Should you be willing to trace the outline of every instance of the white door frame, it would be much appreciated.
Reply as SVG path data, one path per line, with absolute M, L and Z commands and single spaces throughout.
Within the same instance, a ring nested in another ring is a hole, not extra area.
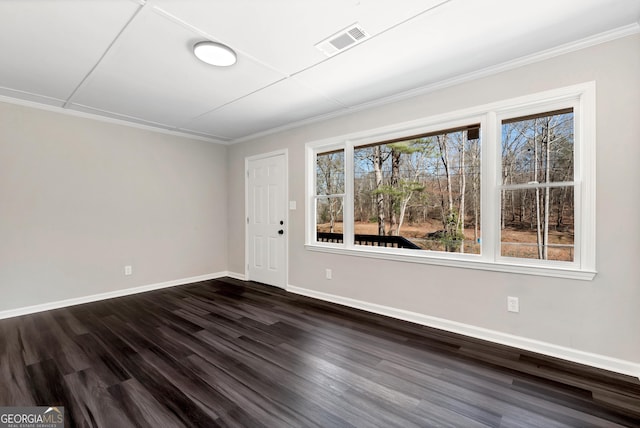
M 245 217 L 244 221 L 245 229 L 245 259 L 244 263 L 245 269 L 245 280 L 250 281 L 249 266 L 249 253 L 250 249 L 249 228 L 248 220 L 249 216 L 249 181 L 248 177 L 250 161 L 258 160 L 278 156 L 284 156 L 284 180 L 285 184 L 284 193 L 285 197 L 283 210 L 285 219 L 285 235 L 284 233 L 285 244 L 283 265 L 285 270 L 285 284 L 282 284 L 282 288 L 286 290 L 288 286 L 288 277 L 289 233 L 291 229 L 289 223 L 289 191 L 288 187 L 289 182 L 288 177 L 288 149 L 282 149 L 266 153 L 245 157 L 245 169 L 244 173 L 245 185 Z

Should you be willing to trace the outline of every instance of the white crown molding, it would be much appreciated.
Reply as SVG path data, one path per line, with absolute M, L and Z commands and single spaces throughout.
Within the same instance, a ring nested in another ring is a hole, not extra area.
M 390 103 L 425 94 L 456 85 L 486 77 L 528 65 L 544 61 L 556 57 L 615 40 L 640 33 L 640 23 L 635 23 L 621 27 L 541 51 L 512 60 L 448 79 L 394 95 L 368 103 L 360 104 L 352 109 L 367 109 L 377 105 Z
M 10 318 L 34 313 L 57 309 L 65 307 L 98 301 L 146 292 L 170 287 L 188 284 L 230 276 L 232 275 L 227 271 L 220 272 L 185 278 L 170 281 L 123 289 L 102 293 L 40 304 L 19 308 L 0 311 L 0 319 Z
M 404 310 L 340 296 L 294 286 L 288 284 L 287 291 L 297 294 L 362 310 L 438 329 L 512 347 L 542 354 L 622 374 L 640 378 L 640 363 L 623 360 L 566 347 L 497 331 Z
M 541 51 L 499 64 L 437 82 L 372 101 L 363 103 L 325 114 L 302 120 L 232 140 L 228 144 L 240 143 L 307 125 L 320 122 L 376 107 L 382 106 L 437 91 L 442 89 L 514 69 L 600 44 L 612 41 L 640 33 L 640 21 L 631 24 Z
M 166 125 L 156 124 L 158 125 L 138 123 L 142 119 L 132 118 L 128 118 L 122 115 L 117 115 L 123 119 L 111 117 L 100 114 L 65 108 L 58 106 L 31 101 L 12 97 L 4 95 L 0 95 L 0 102 L 53 112 L 60 114 L 103 122 L 113 124 L 179 137 L 208 142 L 227 146 L 229 142 L 190 133 L 177 131 L 163 128 Z M 104 111 L 103 114 L 110 114 L 116 116 L 117 114 Z M 88 108 L 86 106 L 77 105 L 80 107 Z
M 307 125 L 324 121 L 368 109 L 411 98 L 445 88 L 492 75 L 596 45 L 640 33 L 640 22 L 631 24 L 519 58 L 472 72 L 372 101 L 340 109 L 329 113 L 298 121 L 236 139 L 225 140 L 186 130 L 175 130 L 173 126 L 157 123 L 151 123 L 137 118 L 95 109 L 98 113 L 90 113 L 12 97 L 0 94 L 0 101 L 58 113 L 146 130 L 174 136 L 209 142 L 222 145 L 236 144 Z M 65 101 L 19 91 L 11 90 L 33 98 L 46 99 L 50 102 L 65 104 Z M 131 0 L 142 5 L 147 2 Z

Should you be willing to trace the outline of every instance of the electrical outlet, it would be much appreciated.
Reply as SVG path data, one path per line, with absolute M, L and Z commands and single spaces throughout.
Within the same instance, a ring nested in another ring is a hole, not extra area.
M 132 266 L 130 265 L 126 265 L 124 268 L 124 274 L 127 276 L 132 275 Z
M 325 274 L 326 274 L 326 278 L 327 280 L 331 280 L 332 278 L 332 270 L 330 269 L 326 269 Z
M 507 310 L 510 312 L 518 313 L 519 311 L 519 299 L 518 297 L 508 296 L 507 299 Z

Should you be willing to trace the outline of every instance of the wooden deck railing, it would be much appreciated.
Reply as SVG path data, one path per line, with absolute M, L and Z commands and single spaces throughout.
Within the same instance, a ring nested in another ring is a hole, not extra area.
M 383 247 L 398 248 L 421 249 L 421 248 L 409 240 L 401 236 L 374 235 L 356 234 L 354 236 L 354 243 L 358 245 L 376 246 Z M 337 233 L 321 232 L 317 232 L 317 242 L 342 243 L 343 241 L 343 234 Z

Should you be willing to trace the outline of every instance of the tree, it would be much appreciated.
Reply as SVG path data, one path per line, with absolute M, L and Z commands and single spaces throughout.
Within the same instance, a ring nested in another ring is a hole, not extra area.
M 472 144 L 469 151 L 471 158 L 471 163 L 470 167 L 472 174 L 472 197 L 473 207 L 474 229 L 474 242 L 478 242 L 479 237 L 479 211 L 480 207 L 479 200 L 480 178 L 480 150 L 479 139 L 474 139 Z
M 459 170 L 458 174 L 460 178 L 459 203 L 459 213 L 456 226 L 456 231 L 462 238 L 464 241 L 465 210 L 466 177 L 465 158 L 466 147 L 468 139 L 468 131 L 465 130 L 455 134 L 457 136 L 459 157 Z M 464 245 L 460 245 L 460 251 L 464 253 Z
M 413 174 L 409 176 L 410 168 L 407 168 L 406 178 L 402 180 L 400 171 L 401 163 L 408 167 L 410 162 L 411 155 L 418 152 L 426 150 L 426 145 L 422 144 L 420 140 L 412 140 L 387 144 L 390 149 L 391 167 L 391 172 L 390 183 L 388 187 L 379 189 L 383 193 L 387 194 L 389 198 L 389 206 L 390 216 L 389 235 L 400 235 L 400 229 L 404 220 L 404 216 L 406 212 L 406 207 L 414 192 L 421 191 L 425 188 L 416 181 L 420 170 L 417 168 L 413 169 Z
M 374 193 L 376 196 L 377 220 L 378 224 L 378 235 L 385 235 L 385 220 L 384 193 L 379 191 L 382 188 L 383 182 L 382 166 L 388 155 L 386 156 L 382 153 L 382 149 L 380 145 L 373 146 L 373 156 L 372 160 L 375 177 L 375 181 L 376 189 Z
M 444 232 L 442 238 L 446 251 L 450 252 L 454 252 L 460 249 L 464 236 L 459 228 L 459 211 L 454 208 L 452 179 L 450 158 L 449 151 L 449 134 L 442 134 L 436 136 L 439 150 L 439 154 L 445 174 L 445 183 L 447 202 L 446 211 L 443 212 L 443 222 Z M 443 197 L 443 208 L 444 206 L 444 194 Z

